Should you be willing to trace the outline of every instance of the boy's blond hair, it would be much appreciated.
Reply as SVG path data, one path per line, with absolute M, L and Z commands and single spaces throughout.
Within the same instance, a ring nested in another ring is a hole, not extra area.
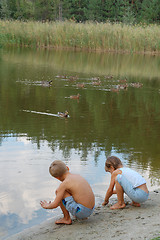
M 52 162 L 49 168 L 49 170 L 50 174 L 54 177 L 60 177 L 68 170 L 67 166 L 63 162 L 59 160 L 54 160 L 56 161 Z

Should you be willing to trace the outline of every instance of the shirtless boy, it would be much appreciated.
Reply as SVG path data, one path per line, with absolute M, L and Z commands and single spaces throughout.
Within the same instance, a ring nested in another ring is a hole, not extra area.
M 113 194 L 117 194 L 117 196 L 118 202 L 112 206 L 111 205 L 111 209 L 116 209 L 125 208 L 124 195 L 125 192 L 132 201 L 132 205 L 136 207 L 140 207 L 140 203 L 144 202 L 148 199 L 149 193 L 147 188 L 145 179 L 138 173 L 135 171 L 129 168 L 125 167 L 124 168 L 120 159 L 114 156 L 112 156 L 107 158 L 105 165 L 105 171 L 111 173 L 111 179 L 110 184 L 108 189 L 103 203 L 102 204 L 103 206 L 109 203 L 109 199 Z M 114 189 L 115 186 L 115 191 Z
M 84 219 L 90 216 L 92 213 L 94 209 L 95 203 L 95 198 L 92 190 L 90 185 L 89 184 L 84 178 L 79 175 L 70 173 L 68 167 L 62 161 L 58 160 L 55 160 L 50 166 L 49 171 L 51 175 L 62 182 L 56 191 L 56 197 L 54 201 L 52 202 L 42 201 L 40 202 L 41 206 L 45 209 L 52 209 L 56 208 L 60 206 L 64 215 L 64 217 L 60 219 L 55 222 L 57 224 L 71 224 L 72 222 L 70 215 L 70 213 L 74 216 L 79 219 Z

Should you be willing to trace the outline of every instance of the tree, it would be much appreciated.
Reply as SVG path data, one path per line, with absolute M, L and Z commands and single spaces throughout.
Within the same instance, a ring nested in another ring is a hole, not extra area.
M 0 0 L 0 19 L 14 19 L 27 20 L 31 19 L 43 21 L 53 21 L 58 20 L 62 21 L 66 19 L 72 19 L 78 22 L 84 22 L 87 20 L 102 22 L 108 21 L 115 22 L 122 22 L 131 24 L 136 22 L 160 23 L 160 0 Z
M 33 2 L 29 0 L 16 0 L 16 11 L 14 15 L 15 18 L 18 19 L 22 20 L 22 19 L 24 20 L 33 19 L 34 11 L 34 9 Z
M 87 19 L 89 20 L 101 22 L 105 20 L 105 1 L 103 0 L 89 0 L 88 6 L 86 11 L 85 14 Z
M 42 21 L 51 20 L 55 20 L 56 16 L 56 12 L 57 4 L 59 1 L 47 0 L 35 0 L 34 3 L 35 9 L 34 16 L 35 20 L 44 20 Z
M 10 11 L 8 5 L 8 1 L 6 0 L 1 0 L 0 5 L 0 18 L 3 19 L 8 19 L 10 16 Z
M 87 6 L 88 2 L 87 0 L 70 0 L 65 2 L 69 2 L 70 10 L 69 9 L 70 16 L 69 18 L 74 20 L 78 22 L 86 21 L 87 20 L 86 13 Z
M 157 22 L 159 22 L 160 20 L 160 1 L 158 0 L 144 0 L 142 4 L 142 7 L 140 15 L 140 20 L 143 21 L 150 23 Z

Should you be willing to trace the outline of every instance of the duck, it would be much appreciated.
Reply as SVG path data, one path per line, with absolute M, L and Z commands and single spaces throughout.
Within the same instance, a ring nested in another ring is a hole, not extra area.
M 108 75 L 103 78 L 107 79 L 112 79 L 113 77 L 113 75 Z
M 128 84 L 125 84 L 121 85 L 116 85 L 116 87 L 111 89 L 112 92 L 119 92 L 119 90 L 127 90 L 128 88 Z
M 116 87 L 110 89 L 110 91 L 115 92 L 119 92 L 120 89 L 118 84 L 117 86 L 116 84 Z
M 119 89 L 123 90 L 127 90 L 128 86 L 127 82 L 126 84 L 119 85 Z
M 101 81 L 99 80 L 97 81 L 92 82 L 92 85 L 97 86 L 99 86 L 101 83 Z
M 140 88 L 144 85 L 143 84 L 138 82 L 136 83 L 132 83 L 129 85 L 136 88 Z
M 125 79 L 121 79 L 117 81 L 121 83 L 126 83 L 127 81 L 126 77 Z
M 70 99 L 79 99 L 80 95 L 79 93 L 76 95 L 72 95 L 71 94 Z
M 78 88 L 84 88 L 85 86 L 85 84 L 84 83 L 80 83 L 76 85 Z
M 96 80 L 96 81 L 100 80 L 100 77 L 93 77 L 92 80 Z
M 58 112 L 58 115 L 61 117 L 65 117 L 66 119 L 69 115 L 68 116 L 68 111 L 67 110 L 64 112 Z
M 114 92 L 119 92 L 119 88 L 112 88 L 111 91 Z
M 78 77 L 76 76 L 69 76 L 69 80 L 73 81 L 77 80 Z
M 41 83 L 43 87 L 51 87 L 52 85 L 52 80 L 48 81 L 42 81 L 42 83 Z

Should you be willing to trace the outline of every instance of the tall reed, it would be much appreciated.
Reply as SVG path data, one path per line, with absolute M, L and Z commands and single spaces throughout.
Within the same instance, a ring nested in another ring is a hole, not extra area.
M 0 21 L 0 39 L 2 35 L 5 40 L 5 45 L 12 45 L 37 47 L 41 48 L 42 47 L 66 48 L 83 49 L 98 51 L 111 51 L 134 52 L 149 52 L 160 53 L 160 25 L 138 25 L 132 26 L 119 23 L 95 23 L 91 22 L 85 23 L 77 23 L 69 21 L 61 22 L 44 22 L 46 23 L 30 21 L 29 22 L 13 21 Z

